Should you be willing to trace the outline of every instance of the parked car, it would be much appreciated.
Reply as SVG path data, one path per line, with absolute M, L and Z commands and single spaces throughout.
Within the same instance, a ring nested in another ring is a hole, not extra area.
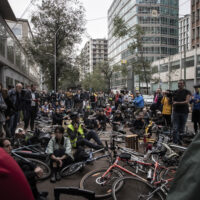
M 144 102 L 145 106 L 150 106 L 153 102 L 154 96 L 152 95 L 143 95 Z

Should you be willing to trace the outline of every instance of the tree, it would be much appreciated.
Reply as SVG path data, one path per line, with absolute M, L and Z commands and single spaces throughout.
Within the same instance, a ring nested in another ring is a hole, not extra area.
M 112 77 L 114 72 L 122 72 L 122 74 L 123 76 L 127 74 L 126 68 L 125 68 L 121 65 L 116 65 L 112 66 L 111 63 L 111 61 L 104 61 L 97 63 L 96 66 L 95 65 L 93 73 L 88 75 L 83 82 L 83 86 L 84 88 L 89 85 L 89 87 L 94 89 L 94 87 L 96 91 L 104 91 L 109 92 L 111 89 L 111 83 Z
M 114 29 L 113 36 L 120 38 L 127 36 L 131 39 L 132 39 L 132 41 L 129 45 L 128 49 L 130 54 L 134 55 L 134 56 L 129 62 L 132 68 L 132 70 L 135 74 L 139 76 L 139 82 L 141 81 L 145 81 L 147 88 L 147 95 L 148 93 L 148 84 L 150 81 L 151 77 L 150 62 L 146 60 L 143 54 L 144 49 L 143 48 L 143 37 L 145 33 L 144 32 L 141 26 L 137 25 L 136 24 L 133 28 L 129 28 L 125 23 L 123 19 L 117 16 L 114 19 Z
M 32 14 L 31 21 L 33 25 L 34 37 L 32 41 L 29 41 L 27 47 L 29 51 L 34 57 L 37 62 L 41 64 L 42 72 L 44 75 L 45 81 L 49 86 L 50 89 L 52 89 L 54 85 L 54 65 L 55 51 L 57 60 L 56 62 L 57 68 L 56 79 L 58 87 L 62 87 L 61 84 L 64 83 L 64 79 L 70 80 L 71 77 L 73 81 L 74 76 L 70 76 L 73 74 L 74 70 L 73 64 L 70 62 L 75 58 L 73 53 L 75 44 L 81 41 L 81 35 L 84 31 L 85 20 L 84 19 L 84 9 L 81 4 L 78 0 L 42 0 L 41 5 L 37 4 L 37 11 Z

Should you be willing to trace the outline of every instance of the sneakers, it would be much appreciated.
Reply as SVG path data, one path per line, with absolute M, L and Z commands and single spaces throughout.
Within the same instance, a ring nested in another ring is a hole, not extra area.
M 56 181 L 56 175 L 57 174 L 53 173 L 50 180 L 51 183 L 55 183 Z
M 58 171 L 56 174 L 56 181 L 60 181 L 61 179 L 60 173 Z

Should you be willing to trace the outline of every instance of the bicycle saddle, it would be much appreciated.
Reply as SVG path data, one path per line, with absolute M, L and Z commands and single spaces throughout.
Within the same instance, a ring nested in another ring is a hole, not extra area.
M 129 160 L 131 159 L 131 154 L 125 153 L 122 153 L 118 156 L 122 159 Z

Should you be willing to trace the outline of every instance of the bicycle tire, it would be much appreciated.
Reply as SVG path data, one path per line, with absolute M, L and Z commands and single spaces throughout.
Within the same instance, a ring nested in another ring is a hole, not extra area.
M 135 177 L 120 177 L 120 178 L 116 180 L 113 184 L 112 189 L 112 196 L 114 200 L 118 200 L 120 199 L 127 200 L 131 200 L 135 199 L 140 200 L 163 200 L 165 199 L 161 194 L 160 192 L 156 191 L 152 197 L 150 195 L 149 197 L 146 195 L 152 194 L 148 192 L 152 192 L 155 190 L 149 183 L 139 179 Z M 120 190 L 115 188 L 119 187 L 117 186 L 122 183 L 123 183 L 123 187 L 120 188 Z
M 41 181 L 46 179 L 50 177 L 51 173 L 51 170 L 49 166 L 45 163 L 39 160 L 31 158 L 27 158 L 28 160 L 32 162 L 37 166 L 42 168 L 43 170 L 43 176 L 39 178 L 36 179 L 39 181 Z
M 108 174 L 109 179 L 101 183 L 100 184 L 101 180 L 100 179 L 103 174 L 109 169 L 106 168 L 102 168 L 100 169 L 94 170 L 88 173 L 81 179 L 80 184 L 80 188 L 83 189 L 90 190 L 95 192 L 95 198 L 98 199 L 105 199 L 111 197 L 112 193 L 112 184 L 114 183 L 115 179 L 123 176 L 121 172 L 118 170 L 112 169 Z M 116 189 L 118 190 L 124 184 L 122 184 Z M 111 176 L 111 180 L 109 180 L 110 178 Z M 103 184 L 104 182 L 104 186 Z
M 163 180 L 172 179 L 170 178 L 175 178 L 176 170 L 177 172 L 177 167 L 168 167 L 167 169 L 163 169 L 160 173 L 159 177 L 159 181 Z M 173 182 L 173 180 L 169 182 L 168 183 L 166 186 L 168 190 L 169 190 Z
M 61 170 L 60 175 L 64 178 L 70 176 L 74 174 L 80 170 L 82 169 L 83 165 L 83 163 L 81 162 L 77 162 L 79 163 L 74 163 L 69 165 L 65 167 Z

